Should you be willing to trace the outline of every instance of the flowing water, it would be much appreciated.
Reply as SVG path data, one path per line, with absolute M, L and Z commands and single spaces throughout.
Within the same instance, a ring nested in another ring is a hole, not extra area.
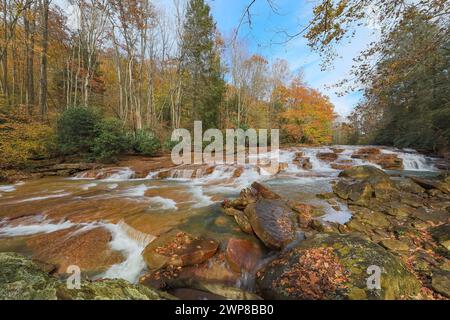
M 345 223 L 352 217 L 346 205 L 340 203 L 333 205 L 316 197 L 318 193 L 331 192 L 331 182 L 335 180 L 340 171 L 332 168 L 329 162 L 318 159 L 317 154 L 323 152 L 333 152 L 331 148 L 292 148 L 280 151 L 280 161 L 287 165 L 280 173 L 272 172 L 266 168 L 248 164 L 240 168 L 240 174 L 236 174 L 236 165 L 218 165 L 208 172 L 203 169 L 176 169 L 165 179 L 157 179 L 158 172 L 152 172 L 145 178 L 133 179 L 134 169 L 126 167 L 103 179 L 88 178 L 85 173 L 71 178 L 45 178 L 8 185 L 0 185 L 0 251 L 16 251 L 29 255 L 33 254 L 26 242 L 37 235 L 48 234 L 68 229 L 72 236 L 100 227 L 109 231 L 111 235 L 109 245 L 112 250 L 121 252 L 124 260 L 111 266 L 105 271 L 99 273 L 94 277 L 121 278 L 135 282 L 146 267 L 140 252 L 156 237 L 174 227 L 201 236 L 212 237 L 223 243 L 235 232 L 225 223 L 219 223 L 222 216 L 219 204 L 223 199 L 237 197 L 241 189 L 256 181 L 263 182 L 276 192 L 292 200 L 312 204 L 323 209 L 324 215 L 318 218 L 329 222 Z M 389 148 L 381 148 L 383 153 L 396 155 L 403 160 L 404 170 L 389 171 L 396 174 L 433 175 L 438 171 L 433 165 L 433 159 L 423 156 L 412 150 L 400 150 Z M 351 158 L 352 154 L 362 147 L 348 146 L 332 146 L 341 150 L 336 161 L 354 165 L 369 164 L 366 160 Z M 293 162 L 299 150 L 309 158 L 312 166 L 310 170 L 301 169 Z M 247 274 L 240 280 L 245 283 Z M 266 158 L 274 156 L 267 152 Z

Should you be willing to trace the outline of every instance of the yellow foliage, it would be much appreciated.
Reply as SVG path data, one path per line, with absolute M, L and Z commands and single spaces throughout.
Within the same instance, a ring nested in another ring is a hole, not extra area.
M 6 115 L 0 111 L 0 168 L 4 168 L 21 167 L 25 166 L 30 159 L 49 157 L 49 146 L 53 140 L 54 134 L 53 129 L 48 125 L 33 120 L 23 116 L 13 115 Z

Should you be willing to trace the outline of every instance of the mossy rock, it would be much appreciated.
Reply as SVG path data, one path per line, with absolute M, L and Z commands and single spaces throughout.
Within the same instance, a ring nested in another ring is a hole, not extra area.
M 92 281 L 81 281 L 81 289 L 68 289 L 65 281 L 56 278 L 43 271 L 39 264 L 19 254 L 13 253 L 0 253 L 0 299 L 9 300 L 146 300 L 175 299 L 171 295 L 139 285 L 135 285 L 121 279 Z
M 262 297 L 270 299 L 405 299 L 412 298 L 417 295 L 420 289 L 420 283 L 405 267 L 401 261 L 379 245 L 354 235 L 326 234 L 318 234 L 312 238 L 305 240 L 292 250 L 284 254 L 257 272 L 257 287 Z M 381 268 L 381 290 L 368 289 L 367 280 L 370 275 L 367 270 L 371 266 L 377 266 Z

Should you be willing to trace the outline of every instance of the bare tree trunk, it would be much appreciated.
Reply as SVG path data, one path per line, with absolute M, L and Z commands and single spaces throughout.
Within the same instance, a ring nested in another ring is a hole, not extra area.
M 31 13 L 31 9 L 27 9 L 25 12 L 24 17 L 25 38 L 26 44 L 26 102 L 27 108 L 29 115 L 32 115 L 35 102 L 34 94 L 34 71 L 33 73 L 34 65 L 34 39 L 35 25 L 34 18 L 30 17 Z M 30 18 L 32 19 L 30 22 Z
M 40 90 L 39 94 L 40 100 L 39 99 L 40 109 L 40 113 L 43 120 L 47 114 L 47 64 L 48 42 L 48 24 L 49 4 L 50 0 L 41 0 L 41 45 L 42 49 L 41 53 L 40 80 Z
M 7 17 L 8 15 L 8 2 L 7 0 L 3 0 L 3 17 L 4 39 L 4 45 L 2 55 L 3 78 L 3 92 L 6 100 L 9 104 L 8 76 L 8 35 L 9 37 L 8 31 L 9 29 Z

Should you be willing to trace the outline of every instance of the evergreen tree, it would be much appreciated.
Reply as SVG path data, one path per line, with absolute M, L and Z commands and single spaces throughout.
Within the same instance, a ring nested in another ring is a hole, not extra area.
M 210 12 L 210 7 L 202 0 L 190 0 L 187 10 L 183 33 L 182 44 L 182 71 L 184 79 L 184 105 L 187 109 L 186 112 L 191 126 L 194 120 L 202 120 L 204 128 L 212 128 L 218 126 L 218 121 L 219 109 L 225 88 L 225 84 L 222 76 L 220 55 L 216 30 L 216 26 Z

